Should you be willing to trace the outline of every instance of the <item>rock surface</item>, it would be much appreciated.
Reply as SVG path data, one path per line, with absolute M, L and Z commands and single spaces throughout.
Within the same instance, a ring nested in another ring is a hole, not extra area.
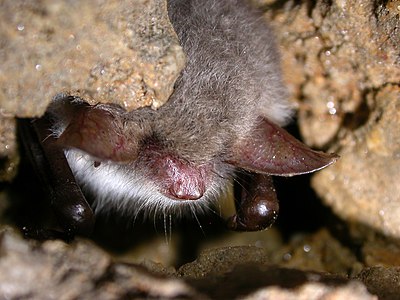
M 383 300 L 398 299 L 400 294 L 400 267 L 389 267 L 378 266 L 365 269 L 356 277 L 367 285 L 370 292 L 374 293 L 379 295 L 379 299 Z
M 400 109 L 400 1 L 385 1 L 359 0 L 354 2 L 344 1 L 319 1 L 300 5 L 294 1 L 287 1 L 278 9 L 269 13 L 277 31 L 282 46 L 284 72 L 294 99 L 298 101 L 300 130 L 306 142 L 313 146 L 325 149 L 329 147 L 341 155 L 341 159 L 334 165 L 316 174 L 312 182 L 313 186 L 323 200 L 344 220 L 362 223 L 393 237 L 400 238 L 400 188 L 396 179 L 400 176 Z
M 138 265 L 116 263 L 107 254 L 92 243 L 85 240 L 78 240 L 70 245 L 60 241 L 47 241 L 43 243 L 24 240 L 10 228 L 1 228 L 0 233 L 0 296 L 6 299 L 109 299 L 134 299 L 139 298 L 188 299 L 321 299 L 325 296 L 334 299 L 376 299 L 360 282 L 349 281 L 342 277 L 314 272 L 276 267 L 254 260 L 253 252 L 260 254 L 261 249 L 242 247 L 211 250 L 201 255 L 199 260 L 181 268 L 177 273 L 168 277 L 155 274 Z M 203 269 L 206 261 L 208 272 L 199 272 L 195 269 Z M 217 261 L 221 269 L 212 268 Z
M 91 103 L 116 103 L 128 110 L 132 110 L 144 106 L 159 107 L 166 102 L 173 90 L 173 85 L 185 62 L 185 58 L 167 14 L 165 1 L 147 1 L 143 0 L 129 1 L 104 1 L 100 0 L 80 1 L 54 1 L 48 0 L 36 1 L 6 1 L 0 2 L 0 154 L 2 174 L 0 180 L 10 180 L 15 174 L 15 166 L 18 162 L 16 156 L 15 129 L 14 117 L 37 117 L 43 115 L 52 98 L 59 93 L 80 97 Z
M 150 273 L 142 267 L 136 265 L 118 264 L 113 262 L 110 256 L 90 242 L 80 240 L 70 245 L 60 241 L 48 241 L 42 244 L 26 241 L 10 229 L 2 229 L 0 235 L 0 247 L 2 255 L 0 261 L 0 295 L 2 299 L 121 299 L 133 299 L 143 297 L 153 297 L 166 299 L 184 297 L 194 297 L 197 293 L 182 280 L 164 278 Z
M 340 142 L 341 152 L 341 159 L 338 164 L 315 176 L 313 184 L 317 191 L 339 216 L 346 220 L 361 222 L 392 237 L 400 238 L 400 187 L 396 180 L 400 175 L 400 131 L 395 129 L 400 127 L 400 88 L 389 85 L 368 96 L 375 108 L 366 124 L 357 130 L 346 134 Z
M 1 49 L 0 54 L 2 63 L 0 71 L 0 106 L 3 112 L 20 117 L 32 117 L 42 115 L 51 99 L 58 93 L 65 93 L 79 96 L 91 103 L 103 102 L 116 103 L 129 110 L 144 106 L 159 107 L 168 99 L 173 90 L 173 84 L 184 64 L 184 56 L 168 18 L 165 1 L 149 1 L 137 0 L 133 5 L 131 1 L 43 1 L 34 2 L 18 1 L 3 1 L 0 8 L 1 31 L 0 36 Z

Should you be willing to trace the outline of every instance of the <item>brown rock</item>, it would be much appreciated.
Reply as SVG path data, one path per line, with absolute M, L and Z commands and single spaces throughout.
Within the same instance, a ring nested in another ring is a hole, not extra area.
M 276 26 L 277 36 L 281 41 L 283 57 L 283 70 L 294 100 L 302 99 L 299 105 L 299 122 L 304 139 L 311 145 L 320 147 L 325 145 L 335 137 L 345 117 L 358 113 L 366 101 L 365 92 L 378 89 L 388 84 L 398 84 L 400 76 L 399 59 L 399 31 L 398 6 L 393 1 L 383 5 L 379 1 L 365 0 L 360 0 L 355 2 L 337 1 L 330 2 L 318 1 L 314 4 L 297 4 L 293 1 L 289 1 L 278 10 L 274 9 L 269 12 L 271 20 Z
M 327 299 L 341 299 L 338 297 L 348 295 L 350 299 L 376 299 L 366 291 L 364 286 L 359 282 L 348 281 L 345 277 L 309 271 L 277 267 L 267 264 L 263 249 L 254 247 L 235 247 L 215 249 L 204 252 L 197 261 L 182 267 L 179 272 L 180 278 L 169 272 L 168 276 L 153 273 L 138 265 L 114 262 L 105 252 L 87 240 L 79 239 L 70 244 L 55 240 L 42 243 L 22 239 L 13 229 L 3 227 L 0 231 L 0 294 L 7 299 L 19 299 L 23 298 L 40 299 L 127 299 L 147 298 L 172 299 L 321 299 L 316 296 L 332 297 Z M 281 298 L 274 298 L 277 294 Z M 311 294 L 315 298 L 308 298 Z
M 387 235 L 400 238 L 400 187 L 397 182 L 400 172 L 400 131 L 395 129 L 400 127 L 400 88 L 389 85 L 376 92 L 371 93 L 368 98 L 375 107 L 366 124 L 353 132 L 348 131 L 346 136 L 340 141 L 341 153 L 341 158 L 338 163 L 315 176 L 313 181 L 313 185 L 317 191 L 332 208 L 344 219 L 363 223 Z
M 322 299 L 331 300 L 341 300 L 345 299 L 350 300 L 377 300 L 379 297 L 370 294 L 364 285 L 355 281 L 353 281 L 345 285 L 339 287 L 326 285 L 319 283 L 307 283 L 295 289 L 286 289 L 279 287 L 273 286 L 261 289 L 258 291 L 241 299 L 250 300 L 263 300 L 267 299 L 280 300 L 318 300 Z
M 297 4 L 293 1 L 289 1 L 269 15 L 276 27 L 283 49 L 283 62 L 284 72 L 294 99 L 299 100 L 299 123 L 302 135 L 307 143 L 315 147 L 325 148 L 329 147 L 341 154 L 341 159 L 334 165 L 316 174 L 313 181 L 313 186 L 324 201 L 344 220 L 363 223 L 388 235 L 400 238 L 400 188 L 396 180 L 400 175 L 400 141 L 399 86 L 400 78 L 399 1 L 382 2 L 369 0 L 360 0 L 355 2 L 339 1 L 318 1 L 313 4 L 307 3 Z
M 0 34 L 1 56 L 2 63 L 0 73 L 0 106 L 3 112 L 20 117 L 32 117 L 42 115 L 51 99 L 58 93 L 77 95 L 91 102 L 101 102 L 116 103 L 129 110 L 144 106 L 158 107 L 167 100 L 172 92 L 173 84 L 184 64 L 184 56 L 168 18 L 164 1 L 109 1 L 105 2 L 95 0 L 73 2 L 43 0 L 34 2 L 18 1 L 3 1 L 0 8 L 1 29 Z
M 182 281 L 177 279 L 170 279 L 152 274 L 144 268 L 137 265 L 118 264 L 113 262 L 107 254 L 90 242 L 83 240 L 78 240 L 70 245 L 60 241 L 48 241 L 42 244 L 21 239 L 13 230 L 2 228 L 0 232 L 0 250 L 1 254 L 0 265 L 0 295 L 5 299 L 123 299 L 136 299 L 140 297 L 153 297 L 165 299 L 180 297 L 186 298 L 191 297 L 198 298 L 194 290 Z
M 0 181 L 9 180 L 13 177 L 18 161 L 16 150 L 14 117 L 37 117 L 43 115 L 52 98 L 59 93 L 80 97 L 91 103 L 116 103 L 128 110 L 149 106 L 156 109 L 166 102 L 173 90 L 173 85 L 185 62 L 184 55 L 168 18 L 165 1 L 106 1 L 96 0 L 71 2 L 44 0 L 43 1 L 1 1 L 0 6 L 0 170 Z
M 338 299 L 378 299 L 369 293 L 361 282 L 348 281 L 346 277 L 324 273 L 275 266 L 268 263 L 262 248 L 246 247 L 231 247 L 208 250 L 200 254 L 197 260 L 181 267 L 178 272 L 189 284 L 212 299 Z
M 15 127 L 15 119 L 11 117 L 2 117 L 0 112 L 0 182 L 9 181 L 13 179 L 16 174 L 19 161 L 19 157 L 17 153 L 17 145 Z
M 398 299 L 400 294 L 400 284 L 399 286 L 400 278 L 400 267 L 385 267 L 377 266 L 375 267 L 367 268 L 362 271 L 357 277 L 357 279 L 362 281 L 367 287 L 370 292 L 375 294 L 379 296 L 379 299 L 384 300 Z
M 284 266 L 304 270 L 310 270 L 347 276 L 352 269 L 358 267 L 358 262 L 356 256 L 348 248 L 343 245 L 326 230 L 322 229 L 315 233 L 307 235 L 301 234 L 294 235 L 291 239 L 288 244 L 274 254 L 274 261 Z

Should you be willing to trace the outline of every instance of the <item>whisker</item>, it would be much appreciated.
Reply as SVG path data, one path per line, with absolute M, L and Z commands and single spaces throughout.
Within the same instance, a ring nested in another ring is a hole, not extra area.
M 156 232 L 158 232 L 157 227 L 157 218 L 156 218 L 158 214 L 158 207 L 156 207 L 154 208 L 153 217 L 153 226 Z
M 190 203 L 189 206 L 194 217 L 197 223 L 198 224 L 201 231 L 204 237 L 206 236 L 206 235 L 200 222 L 196 214 L 195 209 Z
M 164 232 L 165 242 L 167 246 L 169 245 L 169 241 L 167 229 L 166 218 L 166 214 L 164 211 L 163 218 Z
M 169 240 L 170 244 L 172 240 L 172 216 L 173 215 L 169 214 Z

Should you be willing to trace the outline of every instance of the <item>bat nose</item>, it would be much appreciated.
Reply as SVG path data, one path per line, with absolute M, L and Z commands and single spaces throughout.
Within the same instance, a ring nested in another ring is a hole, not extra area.
M 171 195 L 172 196 L 177 199 L 182 200 L 196 200 L 202 197 L 205 191 L 205 189 L 204 185 L 200 182 L 196 180 L 185 180 L 181 181 L 178 181 L 173 183 L 170 188 L 169 191 Z
M 159 183 L 159 191 L 168 197 L 174 200 L 196 200 L 202 198 L 206 190 L 206 180 L 207 178 L 204 166 L 200 166 L 192 164 L 191 163 L 173 155 L 168 154 L 163 157 L 155 157 L 158 159 L 151 158 L 150 162 L 152 162 L 156 177 L 155 177 Z

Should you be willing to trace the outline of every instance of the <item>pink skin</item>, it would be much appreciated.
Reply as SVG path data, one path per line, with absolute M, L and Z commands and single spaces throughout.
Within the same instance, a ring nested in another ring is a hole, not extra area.
M 189 162 L 174 155 L 164 151 L 157 147 L 155 143 L 147 145 L 139 158 L 140 162 L 151 174 L 149 175 L 158 183 L 160 192 L 173 200 L 196 200 L 202 197 L 206 190 L 208 169 L 205 164 L 197 166 Z

